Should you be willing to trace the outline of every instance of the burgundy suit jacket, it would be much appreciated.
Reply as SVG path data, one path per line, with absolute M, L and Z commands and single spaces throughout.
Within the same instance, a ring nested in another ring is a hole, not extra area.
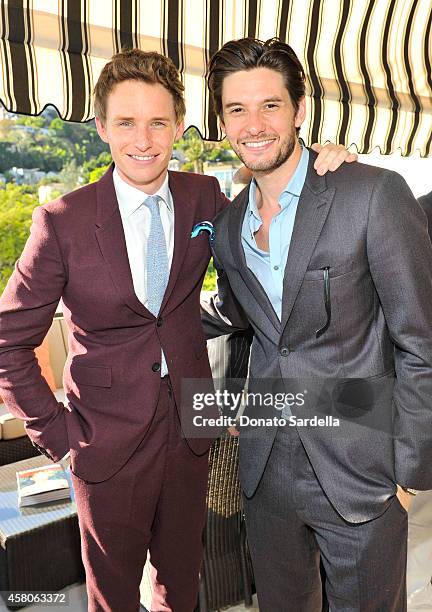
M 31 439 L 57 461 L 70 450 L 72 470 L 81 478 L 93 482 L 106 480 L 123 466 L 144 437 L 156 408 L 160 384 L 160 371 L 154 371 L 161 359 L 161 346 L 165 353 L 176 402 L 179 407 L 182 378 L 210 378 L 211 374 L 200 317 L 199 298 L 202 283 L 210 257 L 208 234 L 204 232 L 192 240 L 191 231 L 196 223 L 214 218 L 227 202 L 215 178 L 185 173 L 169 172 L 169 184 L 175 208 L 175 232 L 173 260 L 168 285 L 158 318 L 154 317 L 138 299 L 134 291 L 122 223 L 110 168 L 99 182 L 86 186 L 35 210 L 30 237 L 0 300 L 0 386 L 1 394 L 10 412 L 26 421 L 26 430 Z M 64 385 L 69 407 L 57 402 L 42 376 L 34 354 L 50 327 L 60 297 L 69 333 L 69 353 L 64 372 Z M 209 439 L 188 439 L 191 449 L 198 454 L 208 451 Z

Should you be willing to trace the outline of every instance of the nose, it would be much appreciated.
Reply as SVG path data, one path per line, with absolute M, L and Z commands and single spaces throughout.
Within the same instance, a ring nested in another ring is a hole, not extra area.
M 137 128 L 136 132 L 136 136 L 135 143 L 138 148 L 142 150 L 147 149 L 151 144 L 151 136 L 149 128 L 146 126 L 142 126 Z
M 265 131 L 265 122 L 263 117 L 259 110 L 250 112 L 248 116 L 247 127 L 248 130 L 251 135 L 255 136 Z

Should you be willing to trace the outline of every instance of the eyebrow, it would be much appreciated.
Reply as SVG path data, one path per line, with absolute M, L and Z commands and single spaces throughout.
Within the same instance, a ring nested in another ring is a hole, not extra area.
M 113 121 L 135 121 L 135 117 L 117 116 L 113 117 Z M 161 116 L 162 117 L 154 117 L 150 120 L 152 121 L 170 121 L 169 117 L 165 117 Z
M 268 98 L 267 98 L 262 102 L 281 102 L 284 100 L 281 97 L 277 96 L 273 96 Z
M 242 103 L 240 102 L 232 102 L 227 104 L 226 103 L 225 108 L 229 108 L 237 106 L 242 106 Z
M 275 102 L 282 102 L 283 100 L 281 97 L 277 96 L 272 96 L 263 100 L 262 103 Z M 224 108 L 228 109 L 237 106 L 242 106 L 245 104 L 242 102 L 231 102 L 226 104 Z

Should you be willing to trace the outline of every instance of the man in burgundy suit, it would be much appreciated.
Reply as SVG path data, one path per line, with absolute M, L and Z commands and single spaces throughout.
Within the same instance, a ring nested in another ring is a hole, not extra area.
M 185 439 L 181 434 L 179 414 L 181 380 L 185 378 L 212 378 L 200 319 L 199 294 L 210 256 L 208 234 L 190 237 L 195 224 L 213 219 L 227 203 L 215 178 L 167 171 L 174 141 L 182 135 L 184 114 L 183 87 L 172 61 L 156 53 L 133 50 L 115 55 L 102 71 L 95 89 L 96 124 L 101 138 L 109 144 L 114 163 L 102 179 L 35 210 L 30 237 L 0 302 L 0 390 L 9 411 L 25 420 L 28 435 L 41 452 L 57 462 L 70 452 L 72 477 L 78 511 L 90 611 L 135 612 L 139 607 L 139 586 L 148 549 L 153 567 L 154 593 L 150 610 L 192 612 L 196 603 L 205 515 L 208 439 Z M 34 353 L 49 328 L 60 297 L 69 333 L 69 353 L 63 377 L 68 406 L 58 403 L 42 377 Z M 340 148 L 333 155 L 323 151 L 324 166 L 340 163 Z
M 28 437 L 55 462 L 70 452 L 72 476 L 78 510 L 90 610 L 136 612 L 139 606 L 139 586 L 148 548 L 157 571 L 152 609 L 191 612 L 195 607 L 202 550 L 201 534 L 205 518 L 208 439 L 182 439 L 176 410 L 182 378 L 212 378 L 199 313 L 199 294 L 210 256 L 208 234 L 191 239 L 193 225 L 213 218 L 226 203 L 216 179 L 181 173 L 166 173 L 174 141 L 182 135 L 184 111 L 183 88 L 173 64 L 159 54 L 134 51 L 117 55 L 103 70 L 96 88 L 97 127 L 102 138 L 109 143 L 115 164 L 100 180 L 35 210 L 31 235 L 0 302 L 0 363 L 1 393 L 10 411 L 25 419 Z M 57 402 L 41 374 L 33 353 L 49 329 L 60 297 L 69 333 L 69 355 L 63 376 L 68 403 L 67 409 Z M 169 277 L 162 303 L 152 314 L 146 289 L 156 272 L 145 266 L 153 217 L 145 202 L 151 195 L 157 195 L 165 240 Z

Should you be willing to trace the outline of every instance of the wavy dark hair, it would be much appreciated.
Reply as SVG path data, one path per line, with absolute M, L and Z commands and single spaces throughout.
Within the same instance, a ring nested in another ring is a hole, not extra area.
M 160 83 L 172 95 L 177 122 L 184 118 L 186 112 L 184 98 L 184 87 L 180 79 L 178 71 L 170 58 L 153 51 L 146 52 L 136 48 L 123 51 L 114 55 L 102 70 L 99 77 L 94 90 L 94 104 L 96 116 L 105 124 L 106 118 L 106 108 L 108 96 L 116 84 L 129 80 L 137 80 L 152 84 Z
M 264 42 L 254 38 L 249 37 L 228 42 L 212 56 L 209 63 L 206 76 L 209 89 L 211 93 L 214 109 L 219 118 L 223 120 L 222 97 L 222 89 L 224 79 L 235 72 L 249 70 L 256 68 L 267 68 L 279 72 L 282 76 L 295 110 L 297 112 L 300 100 L 305 94 L 305 73 L 303 67 L 293 49 L 286 43 L 282 42 L 277 38 L 273 38 Z

